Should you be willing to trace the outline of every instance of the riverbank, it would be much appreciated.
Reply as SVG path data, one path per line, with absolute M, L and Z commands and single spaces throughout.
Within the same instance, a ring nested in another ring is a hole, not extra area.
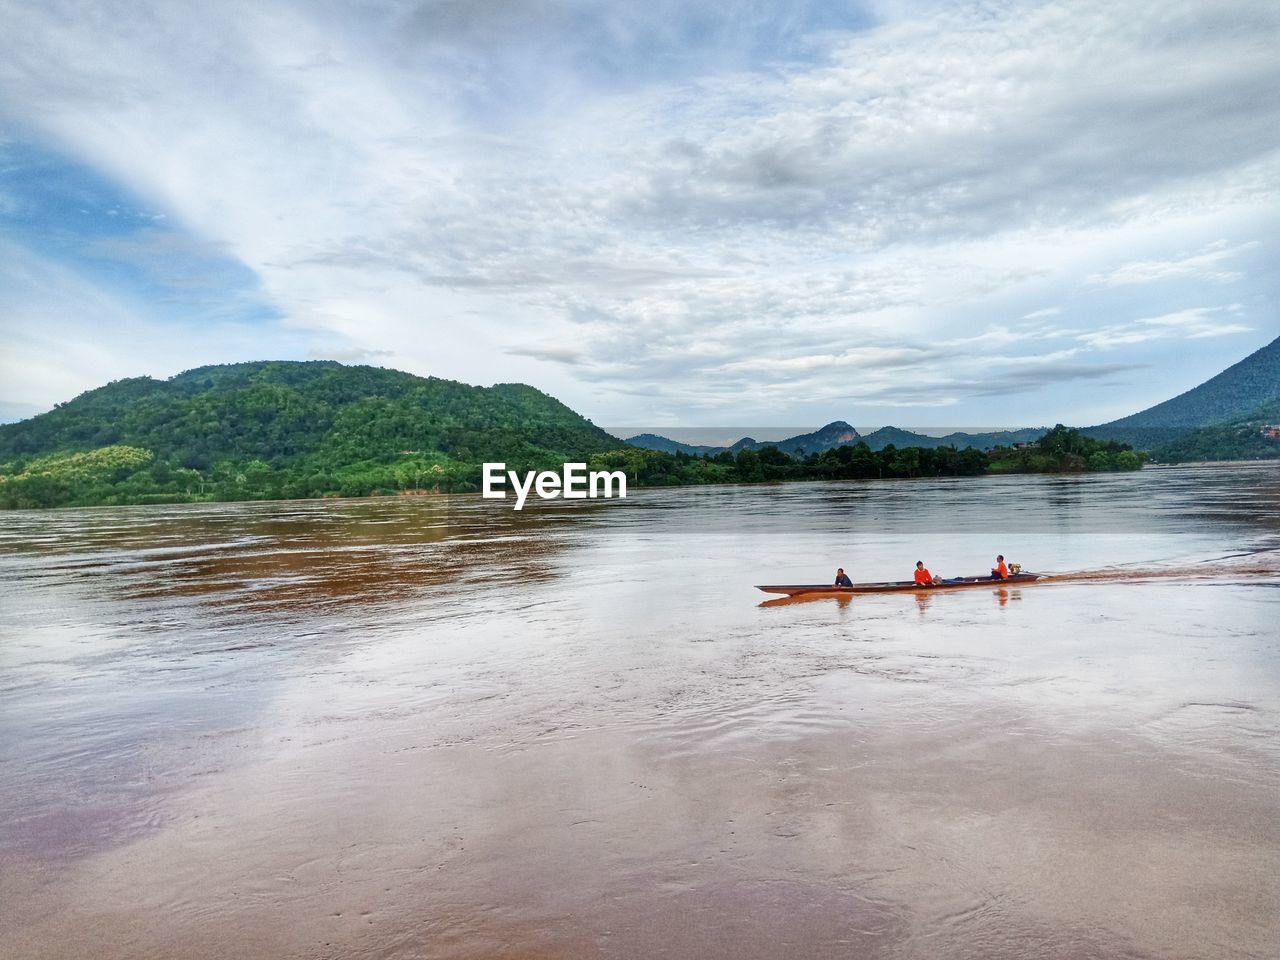
M 89 452 L 51 455 L 20 464 L 18 472 L 0 476 L 0 507 L 17 508 L 311 499 L 317 497 L 476 492 L 481 486 L 481 466 L 440 461 L 438 454 L 428 466 L 409 455 L 388 464 L 361 464 L 335 469 L 333 476 L 310 474 L 303 478 L 258 460 L 238 473 L 233 465 L 219 465 L 208 478 L 193 470 L 173 470 L 146 451 L 122 446 Z M 988 474 L 1117 472 L 1141 469 L 1144 458 L 1121 444 L 1097 441 L 1058 425 L 1037 442 L 1010 449 L 894 448 L 873 452 L 863 442 L 794 458 L 772 447 L 698 456 L 634 448 L 591 455 L 586 461 L 589 471 L 624 472 L 631 488 L 809 481 L 974 477 Z M 536 469 L 554 469 L 563 465 L 541 465 Z

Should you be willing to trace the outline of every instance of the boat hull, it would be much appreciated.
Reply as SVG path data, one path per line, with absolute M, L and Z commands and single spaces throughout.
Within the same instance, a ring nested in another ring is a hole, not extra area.
M 1029 584 L 1043 579 L 1042 575 L 1031 573 L 1019 573 L 1002 580 L 993 579 L 989 576 L 957 578 L 936 583 L 932 586 L 921 586 L 912 581 L 869 583 L 856 583 L 848 587 L 838 587 L 828 584 L 794 585 L 757 585 L 757 589 L 767 593 L 773 593 L 788 596 L 814 596 L 821 595 L 840 596 L 858 594 L 911 592 L 931 592 L 942 590 Z

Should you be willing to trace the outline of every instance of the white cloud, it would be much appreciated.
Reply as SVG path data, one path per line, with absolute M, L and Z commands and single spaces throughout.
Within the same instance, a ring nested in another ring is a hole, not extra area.
M 866 347 L 848 350 L 838 354 L 817 354 L 781 358 L 761 357 L 730 362 L 717 368 L 721 372 L 760 374 L 790 374 L 810 372 L 830 368 L 843 368 L 852 372 L 892 369 L 919 365 L 930 354 L 926 350 L 915 348 Z
M 329 356 L 388 357 L 412 371 L 484 382 L 525 378 L 599 419 L 643 421 L 659 410 L 690 420 L 724 408 L 789 418 L 794 404 L 890 399 L 984 406 L 990 383 L 967 372 L 1000 368 L 1002 390 L 1037 393 L 1038 385 L 1124 377 L 1144 361 L 1136 354 L 1094 365 L 1071 350 L 1124 351 L 1157 339 L 1208 338 L 1253 329 L 1254 299 L 1230 321 L 1204 313 L 1202 323 L 1156 323 L 1201 300 L 1179 283 L 1247 281 L 1242 262 L 1264 250 L 1251 238 L 1274 235 L 1280 148 L 1278 13 L 1273 4 L 1017 3 L 878 8 L 878 23 L 850 16 L 847 30 L 803 6 L 784 18 L 780 8 L 558 3 L 386 3 L 373 10 L 273 1 L 249 5 L 140 3 L 109 18 L 93 2 L 7 3 L 0 45 L 0 112 L 122 183 L 258 274 L 264 294 L 311 351 Z M 1169 287 L 1169 298 L 1137 307 L 1107 297 L 1150 286 Z M 701 17 L 714 39 L 684 50 L 680 25 Z M 912 384 L 882 378 L 891 357 L 911 361 Z M 1192 240 L 1170 254 L 1161 235 L 1175 222 Z M 1118 310 L 1149 312 L 1149 320 L 1115 325 Z M 1100 263 L 1099 248 L 1127 251 Z
M 528 357 L 537 360 L 541 360 L 570 365 L 576 365 L 586 362 L 585 354 L 572 348 L 551 346 L 544 347 L 527 346 L 525 347 L 513 347 L 505 352 L 510 355 Z
M 311 359 L 324 360 L 333 360 L 349 364 L 380 364 L 385 363 L 395 355 L 394 351 L 384 350 L 371 350 L 349 347 L 337 347 L 328 349 L 312 349 L 307 353 Z
M 1138 319 L 1127 325 L 1116 325 L 1079 335 L 1079 340 L 1092 348 L 1106 349 L 1166 338 L 1201 339 L 1250 332 L 1252 327 L 1224 319 L 1239 314 L 1243 309 L 1238 303 L 1226 306 L 1190 308 L 1158 316 Z
M 1169 259 L 1130 261 L 1105 274 L 1094 274 L 1088 278 L 1088 282 L 1109 287 L 1150 283 L 1182 277 L 1194 277 L 1214 283 L 1229 283 L 1243 279 L 1245 275 L 1242 271 L 1225 269 L 1221 264 L 1243 252 L 1260 246 L 1257 241 L 1231 246 L 1222 241 L 1218 241 L 1198 253 Z
M 1036 310 L 1023 315 L 1022 319 L 1026 320 L 1041 319 L 1057 315 L 1061 313 L 1061 307 L 1053 306 Z

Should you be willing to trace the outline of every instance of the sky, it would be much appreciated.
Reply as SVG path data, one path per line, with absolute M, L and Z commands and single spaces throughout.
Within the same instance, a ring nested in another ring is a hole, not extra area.
M 651 428 L 730 424 L 814 426 L 841 418 L 860 428 L 1093 424 L 1129 414 L 1192 387 L 1280 335 L 1280 8 L 1272 0 L 918 3 L 511 0 L 210 0 L 206 3 L 0 0 L 0 421 L 30 416 L 109 380 L 253 359 L 335 359 L 484 384 L 519 380 L 541 388 L 600 424 Z

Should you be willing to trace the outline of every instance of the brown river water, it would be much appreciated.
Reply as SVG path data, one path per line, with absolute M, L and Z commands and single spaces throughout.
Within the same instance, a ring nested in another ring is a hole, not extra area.
M 15 958 L 982 958 L 1276 958 L 1280 938 L 1280 464 L 1146 470 L 1138 474 L 633 491 L 627 500 L 510 505 L 466 497 L 120 508 L 0 514 L 0 955 Z M 985 572 L 997 553 L 1054 578 L 1029 586 L 772 603 L 751 584 L 825 582 L 842 565 L 855 581 L 908 578 L 918 558 L 940 577 Z

